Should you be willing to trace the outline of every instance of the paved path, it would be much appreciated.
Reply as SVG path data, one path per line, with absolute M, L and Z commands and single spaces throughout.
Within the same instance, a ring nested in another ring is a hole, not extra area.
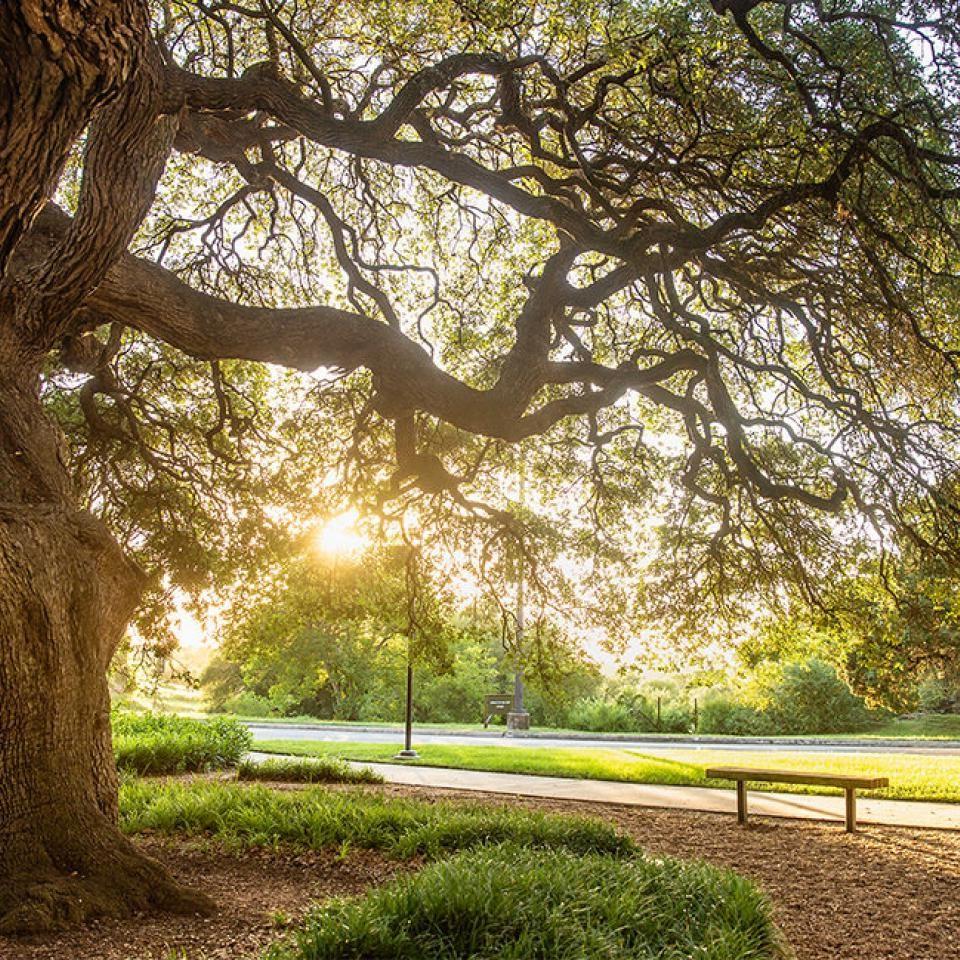
M 416 742 L 458 745 L 475 745 L 486 742 L 509 748 L 528 749 L 566 747 L 603 747 L 619 749 L 639 749 L 648 754 L 678 750 L 705 750 L 781 752 L 810 752 L 834 754 L 890 753 L 953 756 L 960 756 L 960 741 L 841 740 L 837 741 L 795 738 L 773 740 L 760 738 L 727 739 L 715 737 L 636 735 L 604 735 L 508 736 L 492 731 L 466 731 L 448 732 L 416 729 Z M 404 735 L 400 729 L 365 727 L 338 727 L 330 725 L 247 723 L 257 740 L 293 740 L 347 742 L 401 743 Z
M 401 764 L 353 763 L 357 767 L 367 766 L 382 774 L 387 782 L 419 786 L 604 803 L 736 814 L 736 791 L 702 787 L 652 785 L 462 770 Z M 960 804 L 909 802 L 858 798 L 858 819 L 860 823 L 922 828 L 960 830 Z M 844 822 L 844 797 L 780 793 L 750 792 L 749 815 Z M 252 753 L 252 759 L 263 760 L 271 755 Z

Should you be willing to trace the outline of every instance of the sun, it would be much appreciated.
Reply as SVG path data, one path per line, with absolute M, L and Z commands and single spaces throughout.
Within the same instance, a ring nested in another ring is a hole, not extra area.
M 313 537 L 313 543 L 316 550 L 324 556 L 333 557 L 355 555 L 364 551 L 369 544 L 368 538 L 357 526 L 359 515 L 356 510 L 350 510 L 330 518 L 318 526 Z

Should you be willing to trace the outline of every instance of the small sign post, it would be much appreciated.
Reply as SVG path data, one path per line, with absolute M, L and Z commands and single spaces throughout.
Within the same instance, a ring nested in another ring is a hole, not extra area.
M 484 696 L 484 727 L 487 727 L 494 716 L 505 716 L 512 710 L 514 699 L 512 694 L 493 694 Z

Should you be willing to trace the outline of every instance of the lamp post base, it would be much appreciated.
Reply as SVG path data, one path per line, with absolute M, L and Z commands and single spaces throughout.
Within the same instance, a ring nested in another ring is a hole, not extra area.
M 518 712 L 512 711 L 506 715 L 507 732 L 518 731 L 525 731 L 530 729 L 530 714 L 525 711 Z
M 418 758 L 419 755 L 416 750 L 410 749 L 404 749 L 395 754 L 395 759 L 409 759 Z

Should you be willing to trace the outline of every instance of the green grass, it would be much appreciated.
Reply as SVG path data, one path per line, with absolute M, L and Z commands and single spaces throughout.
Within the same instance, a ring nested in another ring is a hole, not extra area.
M 354 767 L 345 761 L 334 757 L 312 758 L 296 758 L 276 757 L 260 762 L 245 760 L 240 763 L 237 770 L 237 778 L 242 781 L 273 781 L 278 782 L 375 784 L 384 782 L 384 778 L 369 767 Z
M 112 718 L 114 752 L 119 770 L 146 774 L 163 774 L 207 771 L 235 766 L 249 749 L 253 738 L 247 728 L 237 721 L 224 718 L 200 720 L 170 715 L 117 713 Z
M 403 877 L 358 899 L 340 899 L 317 909 L 292 941 L 272 948 L 268 960 L 421 960 L 653 960 L 757 960 L 781 956 L 768 904 L 750 883 L 730 872 L 700 864 L 643 858 L 617 859 L 597 854 L 574 855 L 564 850 L 533 850 L 510 846 L 488 846 L 430 865 L 416 875 Z
M 633 842 L 602 821 L 590 818 L 546 815 L 531 811 L 477 804 L 466 805 L 395 798 L 360 789 L 333 791 L 314 786 L 295 791 L 276 791 L 263 786 L 214 783 L 162 783 L 139 779 L 122 783 L 120 793 L 121 825 L 126 832 L 182 833 L 215 838 L 235 848 L 270 846 L 286 843 L 317 849 L 359 847 L 381 850 L 396 857 L 435 856 L 488 843 L 510 842 L 530 847 L 627 856 L 636 852 Z
M 911 754 L 831 755 L 798 751 L 786 753 L 678 749 L 652 755 L 639 749 L 597 748 L 526 748 L 522 747 L 424 744 L 418 746 L 419 759 L 405 762 L 418 765 L 623 782 L 703 786 L 731 789 L 731 782 L 706 779 L 704 769 L 711 765 L 735 765 L 889 777 L 892 786 L 883 790 L 864 791 L 864 795 L 891 799 L 960 802 L 960 758 L 927 756 Z M 322 757 L 335 757 L 364 762 L 394 762 L 395 744 L 270 740 L 255 742 L 255 749 L 272 753 Z M 781 784 L 756 784 L 755 789 L 806 794 L 835 794 L 839 791 L 813 786 Z
M 934 739 L 960 739 L 960 714 L 943 715 L 939 714 L 927 714 L 912 718 L 897 718 L 870 728 L 869 736 L 876 737 Z

